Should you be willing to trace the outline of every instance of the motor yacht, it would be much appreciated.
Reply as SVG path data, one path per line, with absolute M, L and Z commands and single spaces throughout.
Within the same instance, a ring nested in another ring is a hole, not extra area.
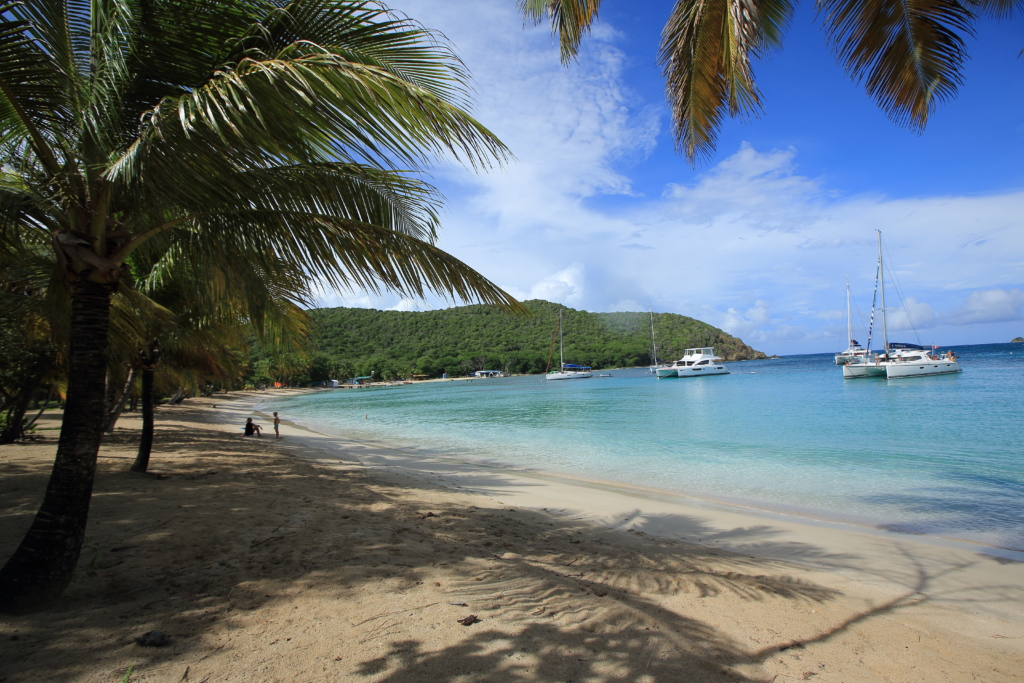
M 712 347 L 686 349 L 683 358 L 669 365 L 657 368 L 656 373 L 658 378 L 680 377 L 692 377 L 710 375 L 730 374 L 728 370 L 720 363 L 721 359 L 715 355 Z

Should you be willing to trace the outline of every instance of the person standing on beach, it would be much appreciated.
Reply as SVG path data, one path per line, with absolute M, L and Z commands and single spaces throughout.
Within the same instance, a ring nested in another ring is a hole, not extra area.
M 274 412 L 273 415 L 274 417 L 273 424 L 276 438 L 280 439 L 279 427 L 280 423 L 280 419 L 278 416 L 278 412 Z

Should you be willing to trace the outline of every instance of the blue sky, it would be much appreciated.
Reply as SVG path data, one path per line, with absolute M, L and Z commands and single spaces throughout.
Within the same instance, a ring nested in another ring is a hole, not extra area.
M 609 0 L 577 63 L 563 68 L 547 27 L 524 28 L 512 0 L 395 0 L 392 7 L 447 35 L 475 77 L 475 115 L 510 147 L 517 160 L 506 169 L 478 176 L 456 165 L 439 165 L 431 178 L 448 198 L 440 245 L 520 298 L 542 298 L 591 311 L 646 310 L 681 313 L 715 324 L 769 354 L 813 353 L 840 349 L 845 335 L 845 276 L 848 272 L 857 310 L 867 318 L 875 269 L 875 228 L 883 230 L 888 264 L 907 305 L 891 316 L 892 339 L 949 345 L 1006 341 L 1024 333 L 1024 61 L 1019 58 L 1023 20 L 983 23 L 968 44 L 970 56 L 959 98 L 939 108 L 923 136 L 895 127 L 842 71 L 828 51 L 810 2 L 796 13 L 783 50 L 754 65 L 766 105 L 762 118 L 725 123 L 713 159 L 694 170 L 675 152 L 656 53 L 670 2 L 631 3 Z M 324 295 L 323 304 L 419 310 L 444 304 L 349 293 Z

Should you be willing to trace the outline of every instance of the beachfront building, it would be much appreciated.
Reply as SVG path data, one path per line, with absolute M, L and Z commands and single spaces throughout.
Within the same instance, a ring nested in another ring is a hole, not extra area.
M 502 377 L 507 376 L 505 372 L 498 370 L 481 370 L 473 373 L 473 377 L 480 378 L 491 378 Z

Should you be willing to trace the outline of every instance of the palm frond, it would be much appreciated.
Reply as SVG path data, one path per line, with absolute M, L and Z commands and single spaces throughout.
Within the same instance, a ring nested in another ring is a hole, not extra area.
M 957 0 L 822 0 L 819 4 L 819 15 L 838 59 L 856 83 L 862 83 L 881 109 L 897 124 L 918 131 L 923 130 L 937 105 L 954 97 L 962 80 L 961 69 L 967 55 L 962 35 L 972 35 L 973 13 Z
M 580 43 L 584 35 L 589 32 L 591 26 L 597 18 L 601 0 L 518 0 L 519 9 L 526 20 L 535 24 L 541 23 L 547 17 L 550 21 L 552 32 L 559 40 L 562 63 L 568 63 L 577 57 Z
M 756 116 L 762 111 L 761 95 L 755 83 L 751 61 L 778 46 L 793 11 L 790 0 L 678 0 L 663 31 L 659 58 L 666 80 L 666 90 L 671 106 L 677 148 L 691 164 L 713 153 L 723 116 Z

